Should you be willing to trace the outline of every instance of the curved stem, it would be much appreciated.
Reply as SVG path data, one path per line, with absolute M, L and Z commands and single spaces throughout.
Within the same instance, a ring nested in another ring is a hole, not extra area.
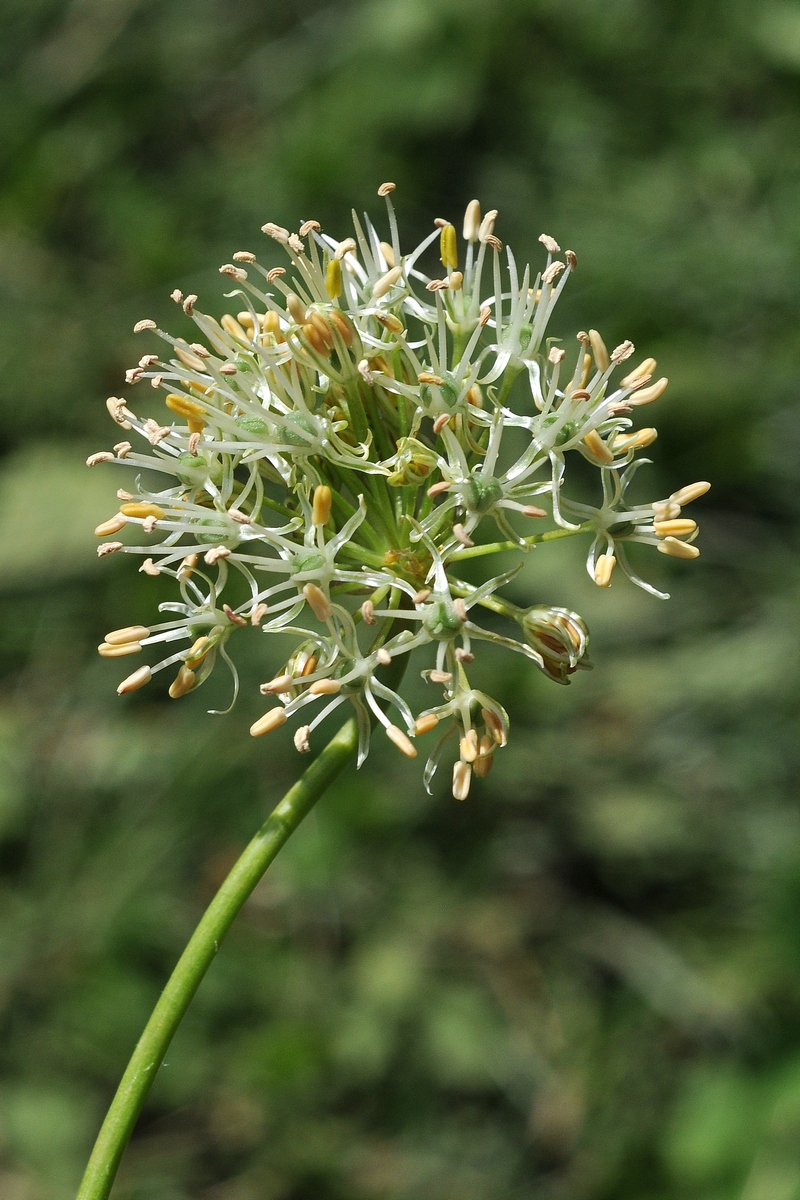
M 351 719 L 342 727 L 283 798 L 235 864 L 206 911 L 168 981 L 136 1047 L 101 1128 L 77 1196 L 77 1200 L 105 1200 L 111 1190 L 120 1161 L 142 1107 L 175 1032 L 228 929 L 281 848 L 329 785 L 356 754 L 358 739 L 356 721 Z

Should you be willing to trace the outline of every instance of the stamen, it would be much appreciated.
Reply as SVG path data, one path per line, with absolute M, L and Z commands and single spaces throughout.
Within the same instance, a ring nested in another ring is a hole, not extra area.
M 459 801 L 463 801 L 467 799 L 470 790 L 472 773 L 472 768 L 469 763 L 459 760 L 454 764 L 453 773 L 452 793 L 454 798 Z
M 389 724 L 386 728 L 386 734 L 389 739 L 407 758 L 412 759 L 417 757 L 417 750 L 407 735 L 397 727 Z
M 117 687 L 117 694 L 121 696 L 137 690 L 149 682 L 152 677 L 152 672 L 150 667 L 146 665 L 141 667 L 123 680 Z
M 249 733 L 253 737 L 260 737 L 282 726 L 288 719 L 285 710 L 281 707 L 275 707 L 269 711 L 251 725 Z

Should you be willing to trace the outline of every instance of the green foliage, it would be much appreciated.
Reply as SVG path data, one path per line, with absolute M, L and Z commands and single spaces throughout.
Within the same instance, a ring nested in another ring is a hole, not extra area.
M 431 800 L 391 747 L 342 780 L 276 861 L 220 953 L 160 1074 L 118 1184 L 119 1200 L 794 1200 L 800 1195 L 800 816 L 798 812 L 798 350 L 800 346 L 800 11 L 786 0 L 495 0 L 353 0 L 349 3 L 6 0 L 2 15 L 0 257 L 3 464 L 0 468 L 0 1012 L 0 1195 L 9 1200 L 66 1200 L 77 1181 L 95 1129 L 159 988 L 232 859 L 299 768 L 286 729 L 252 744 L 245 729 L 261 710 L 255 652 L 234 714 L 209 718 L 225 691 L 172 702 L 157 688 L 117 701 L 118 669 L 92 653 L 106 631 L 151 615 L 159 585 L 94 554 L 91 526 L 113 510 L 114 479 L 78 466 L 108 438 L 105 400 L 141 352 L 128 330 L 143 315 L 175 322 L 170 289 L 218 294 L 217 266 L 239 248 L 261 249 L 261 223 L 344 225 L 350 200 L 373 206 L 376 185 L 391 178 L 409 239 L 433 209 L 455 222 L 472 195 L 500 210 L 498 233 L 529 254 L 542 230 L 576 249 L 580 262 L 560 320 L 596 325 L 611 346 L 630 336 L 673 381 L 657 407 L 652 494 L 704 477 L 703 556 L 691 571 L 660 563 L 674 599 L 664 606 L 617 580 L 603 593 L 563 566 L 568 544 L 537 547 L 513 587 L 524 604 L 567 604 L 587 617 L 596 669 L 562 690 L 499 657 L 487 689 L 505 696 L 516 734 L 489 779 L 461 806 L 442 788 Z

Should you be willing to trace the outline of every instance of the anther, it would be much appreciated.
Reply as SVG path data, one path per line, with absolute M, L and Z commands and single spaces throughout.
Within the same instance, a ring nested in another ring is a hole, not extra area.
M 268 605 L 263 602 L 259 602 L 254 608 L 250 616 L 250 622 L 252 626 L 257 627 L 261 624 L 268 611 Z
M 621 380 L 620 387 L 630 387 L 635 380 L 645 375 L 652 375 L 657 365 L 655 358 L 647 358 Z
M 656 401 L 665 391 L 668 385 L 668 377 L 663 377 L 655 383 L 647 387 L 641 388 L 627 398 L 627 403 L 632 406 L 641 406 Z
M 102 463 L 114 461 L 115 455 L 107 451 L 102 452 L 97 452 L 89 456 L 86 461 L 86 465 L 90 467 L 94 467 Z
M 596 430 L 592 430 L 583 437 L 583 443 L 595 459 L 603 464 L 607 464 L 613 461 L 614 455 L 605 442 Z
M 419 736 L 431 731 L 439 725 L 439 719 L 435 714 L 431 713 L 417 718 L 415 722 L 415 734 Z
M 125 517 L 119 514 L 99 524 L 94 531 L 96 537 L 106 537 L 118 532 L 125 527 L 126 523 Z
M 431 372 L 426 371 L 418 374 L 417 378 L 419 383 L 437 386 L 441 387 L 445 386 L 445 381 L 439 376 Z
M 433 432 L 438 437 L 451 420 L 450 414 L 444 413 L 436 417 L 433 423 Z
M 138 641 L 132 641 L 119 644 L 110 644 L 106 642 L 102 643 L 98 646 L 98 653 L 103 657 L 111 658 L 122 657 L 141 652 L 142 646 Z
M 262 694 L 267 695 L 279 694 L 287 692 L 292 686 L 294 682 L 294 677 L 288 674 L 283 674 L 261 685 L 259 689 Z
M 100 559 L 110 554 L 118 552 L 124 548 L 122 542 L 114 541 L 101 544 L 97 549 L 97 554 Z
M 613 449 L 615 454 L 645 448 L 653 443 L 658 436 L 656 428 L 650 427 L 625 435 L 617 435 L 613 442 Z
M 372 292 L 373 298 L 377 299 L 381 298 L 385 295 L 399 282 L 402 277 L 402 266 L 395 266 L 378 279 L 373 287 Z
M 430 670 L 428 678 L 435 684 L 446 684 L 451 682 L 453 677 L 451 672 L 436 670 Z
M 507 730 L 505 725 L 497 713 L 487 708 L 483 708 L 481 714 L 484 722 L 496 745 L 503 747 L 507 741 Z
M 170 297 L 174 302 L 178 304 L 182 303 L 183 299 L 183 295 L 181 291 L 176 288 L 170 295 Z
M 189 294 L 183 301 L 183 305 L 182 305 L 184 313 L 189 316 L 193 315 L 194 309 L 194 305 L 198 299 L 198 296 L 194 294 Z
M 460 739 L 459 747 L 461 760 L 470 764 L 474 762 L 478 755 L 478 742 L 476 730 L 470 729 L 465 736 Z
M 374 603 L 370 600 L 365 600 L 362 604 L 360 609 L 363 621 L 369 626 L 373 626 L 378 622 L 374 614 Z
M 187 694 L 194 688 L 196 681 L 195 673 L 185 665 L 181 665 L 177 675 L 167 691 L 171 699 L 177 699 L 182 697 Z
M 412 759 L 417 757 L 417 750 L 410 739 L 404 732 L 394 725 L 389 725 L 386 729 L 386 734 L 389 739 L 407 758 Z
M 678 538 L 686 537 L 694 532 L 697 528 L 697 524 L 694 520 L 686 518 L 678 518 L 654 522 L 654 527 L 656 534 L 659 538 L 665 538 L 670 536 Z
M 501 240 L 493 234 L 489 234 L 482 240 L 492 249 L 497 252 L 501 251 L 503 248 L 503 244 Z
M 478 231 L 478 240 L 485 243 L 493 236 L 495 223 L 498 215 L 498 210 L 492 209 L 487 212 L 480 223 Z
M 479 200 L 473 199 L 467 206 L 464 216 L 462 233 L 464 240 L 474 243 L 478 240 L 479 232 L 481 225 L 481 210 Z
M 150 667 L 145 665 L 135 671 L 121 682 L 116 689 L 119 696 L 124 695 L 136 690 L 147 684 L 152 679 L 152 672 Z
M 454 764 L 453 773 L 452 794 L 455 799 L 461 801 L 466 800 L 469 794 L 471 783 L 472 770 L 471 765 L 460 760 Z
M 684 559 L 693 559 L 698 557 L 700 553 L 699 548 L 692 544 L 673 537 L 667 537 L 658 543 L 657 549 L 663 553 L 673 557 Z
M 454 271 L 458 268 L 458 263 L 456 232 L 455 227 L 451 224 L 447 223 L 441 228 L 440 241 L 440 258 L 443 265 L 447 270 Z
M 116 397 L 109 397 L 106 402 L 106 406 L 109 413 L 113 420 L 123 429 L 128 430 L 132 428 L 131 423 L 125 418 L 126 406 L 124 399 Z
M 479 316 L 479 327 L 484 328 L 491 318 L 492 313 L 490 306 L 485 306 L 481 308 Z
M 384 647 L 380 647 L 376 652 L 376 658 L 379 663 L 384 666 L 389 666 L 392 660 L 391 655 Z
M 247 623 L 246 619 L 242 616 L 234 611 L 229 604 L 225 603 L 222 606 L 223 611 L 228 618 L 232 623 L 240 627 L 246 627 Z
M 306 319 L 306 307 L 295 293 L 289 293 L 286 298 L 286 307 L 293 321 L 297 324 L 303 324 Z
M 260 737 L 276 729 L 285 724 L 288 718 L 285 710 L 281 707 L 274 707 L 251 725 L 249 732 L 252 737 Z
M 123 645 L 132 642 L 139 642 L 144 638 L 149 636 L 150 631 L 148 627 L 138 625 L 134 626 L 124 627 L 107 633 L 105 637 L 105 643 L 112 645 Z
M 327 294 L 332 301 L 336 299 L 342 294 L 342 274 L 340 261 L 333 257 L 329 262 L 326 269 L 325 283 Z
M 256 261 L 256 256 L 254 253 L 247 251 L 237 251 L 232 256 L 234 262 L 245 262 L 252 263 Z
M 382 310 L 376 310 L 373 314 L 380 324 L 391 333 L 396 334 L 400 334 L 405 332 L 405 328 L 401 320 L 393 314 L 385 312 Z
M 137 333 L 148 330 L 155 330 L 157 327 L 156 322 L 149 319 L 139 320 L 134 326 L 133 332 Z
M 571 250 L 565 250 L 565 256 L 567 265 L 571 271 L 576 270 L 578 261 L 576 253 Z
M 313 219 L 302 222 L 298 232 L 300 237 L 307 237 L 312 231 L 316 232 L 320 232 L 322 228 L 320 223 Z
M 230 314 L 224 314 L 220 319 L 220 324 L 224 330 L 239 341 L 248 342 L 250 339 L 239 321 Z
M 139 573 L 143 573 L 151 577 L 155 577 L 160 576 L 161 573 L 159 568 L 155 564 L 152 558 L 146 558 L 139 569 Z
M 324 623 L 328 621 L 332 615 L 333 609 L 331 604 L 324 592 L 315 583 L 307 583 L 302 590 L 304 596 L 317 619 Z
M 237 523 L 241 525 L 248 525 L 251 523 L 251 519 L 249 515 L 236 507 L 232 507 L 228 509 L 228 516 Z
M 458 523 L 453 525 L 453 534 L 458 542 L 463 546 L 468 548 L 474 546 L 474 542 L 466 532 L 462 524 Z
M 304 725 L 298 728 L 293 736 L 293 742 L 296 750 L 300 753 L 310 753 L 310 744 L 309 740 L 310 734 L 310 726 Z
M 424 588 L 416 592 L 412 598 L 412 603 L 416 605 L 420 605 L 425 603 L 429 599 L 432 594 L 431 588 Z
M 547 234 L 541 234 L 538 239 L 544 246 L 550 254 L 555 254 L 560 252 L 560 247 L 556 240 Z
M 266 278 L 269 283 L 273 283 L 286 274 L 286 268 L 279 266 L 277 266 L 270 269 L 267 273 Z
M 346 254 L 355 253 L 357 249 L 357 242 L 351 237 L 345 239 L 337 245 L 335 252 L 335 258 L 340 261 L 344 258 Z
M 474 661 L 474 654 L 471 652 L 466 650 L 462 647 L 460 647 L 455 650 L 455 657 L 458 662 L 467 665 Z
M 261 227 L 263 232 L 275 240 L 283 244 L 288 244 L 290 234 L 288 230 L 272 222 L 268 222 Z
M 522 507 L 522 515 L 527 518 L 543 518 L 549 515 L 546 510 L 532 505 L 527 505 Z
M 248 277 L 246 270 L 230 263 L 224 264 L 219 268 L 219 273 L 225 275 L 238 282 L 244 282 Z
M 559 260 L 555 260 L 542 274 L 542 283 L 548 285 L 552 284 L 565 269 L 565 264 Z
M 124 441 L 116 444 L 113 448 L 115 455 L 121 459 L 125 459 L 132 449 L 132 445 L 129 441 Z
M 548 353 L 548 360 L 552 365 L 556 365 L 563 361 L 566 351 L 562 348 L 553 346 Z
M 608 552 L 598 556 L 595 564 L 594 575 L 594 580 L 597 585 L 601 587 L 606 587 L 610 586 L 612 573 L 616 564 L 616 558 L 612 553 Z
M 308 690 L 311 695 L 333 695 L 338 693 L 341 689 L 341 681 L 336 679 L 320 679 L 311 684 Z
M 603 340 L 599 332 L 594 329 L 589 329 L 589 338 L 596 366 L 601 372 L 605 372 L 611 364 L 609 353 Z
M 628 359 L 634 352 L 635 348 L 633 343 L 629 340 L 625 340 L 612 351 L 610 358 L 612 363 L 618 364 Z
M 681 506 L 686 505 L 706 494 L 710 490 L 711 484 L 705 481 L 701 481 L 681 488 L 670 496 L 670 500 Z
M 120 509 L 121 516 L 135 518 L 146 518 L 152 516 L 159 520 L 163 519 L 165 515 L 165 511 L 159 506 L 150 502 L 133 502 L 123 504 Z
M 384 198 L 391 194 L 396 188 L 396 184 L 393 182 L 383 182 L 377 190 L 377 194 L 381 197 Z
M 211 566 L 215 565 L 218 561 L 231 555 L 231 550 L 224 545 L 218 545 L 209 549 L 204 555 L 204 561 L 207 565 Z

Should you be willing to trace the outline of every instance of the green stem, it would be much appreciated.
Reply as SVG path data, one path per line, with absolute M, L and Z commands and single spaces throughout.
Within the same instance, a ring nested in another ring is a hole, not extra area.
M 449 557 L 448 561 L 460 561 L 508 550 L 519 549 L 519 545 L 509 539 L 508 541 L 481 544 L 454 551 Z M 523 539 L 525 544 L 532 547 L 537 544 L 558 540 L 582 533 L 588 532 L 595 527 L 592 523 L 587 522 L 575 530 L 565 529 L 557 529 L 548 531 L 542 534 L 531 536 Z
M 334 779 L 355 755 L 358 739 L 356 722 L 352 718 L 341 728 L 284 797 L 239 858 L 209 906 L 177 964 L 136 1047 L 100 1131 L 78 1193 L 77 1200 L 107 1200 L 124 1151 L 142 1107 L 175 1032 L 231 924 L 281 848 Z

